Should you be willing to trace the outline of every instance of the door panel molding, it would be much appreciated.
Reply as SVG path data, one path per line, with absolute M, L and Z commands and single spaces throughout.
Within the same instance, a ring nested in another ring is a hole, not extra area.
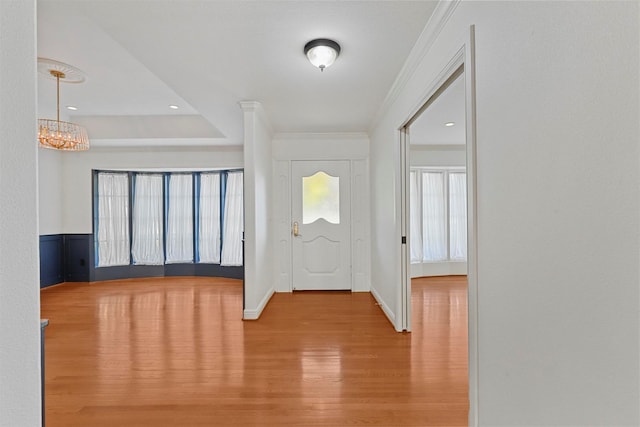
M 273 210 L 275 231 L 274 242 L 274 259 L 275 263 L 274 268 L 274 288 L 276 292 L 292 292 L 291 267 L 291 226 L 292 222 L 290 208 L 291 204 L 290 199 L 290 160 L 276 160 L 273 167 L 274 175 L 273 181 L 274 185 L 274 199 Z
M 352 271 L 352 253 L 351 249 L 352 235 L 352 218 L 351 165 L 349 160 L 327 161 L 310 161 L 305 160 L 291 162 L 291 220 L 299 226 L 299 234 L 295 235 L 298 230 L 292 229 L 291 249 L 292 267 L 291 273 L 293 290 L 351 290 L 353 286 Z M 337 207 L 338 217 L 334 223 L 321 216 L 306 225 L 303 220 L 305 216 L 305 196 L 318 201 L 318 205 L 330 208 L 324 212 L 332 215 L 331 209 Z M 337 182 L 338 199 L 333 201 L 322 196 L 330 193 Z M 312 184 L 305 180 L 317 176 L 326 178 Z

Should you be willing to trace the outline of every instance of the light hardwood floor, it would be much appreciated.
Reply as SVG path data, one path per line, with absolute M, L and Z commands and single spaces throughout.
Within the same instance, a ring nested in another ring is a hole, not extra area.
M 397 426 L 466 426 L 468 406 L 466 277 L 413 279 L 413 333 L 396 333 L 369 293 L 329 292 L 304 292 L 274 295 L 259 321 L 241 321 L 241 283 L 235 280 L 203 278 L 161 278 L 60 285 L 41 291 L 42 317 L 51 320 L 46 332 L 46 427 L 195 426 L 341 426 L 360 425 Z

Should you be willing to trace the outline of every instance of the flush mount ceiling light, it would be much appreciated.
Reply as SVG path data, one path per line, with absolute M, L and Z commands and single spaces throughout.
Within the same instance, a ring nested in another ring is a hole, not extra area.
M 60 62 L 44 58 L 38 58 L 38 71 L 50 78 L 56 80 L 57 96 L 57 117 L 55 120 L 51 119 L 38 119 L 38 139 L 40 147 L 68 151 L 83 151 L 89 149 L 89 141 L 86 130 L 82 127 L 76 124 L 68 122 L 60 121 L 60 82 L 71 83 L 80 83 L 84 81 L 84 76 L 82 72 L 76 68 Z
M 446 122 L 444 125 L 447 127 L 451 127 L 455 125 L 455 122 Z
M 339 54 L 341 49 L 338 43 L 329 39 L 315 39 L 308 42 L 304 47 L 304 52 L 311 63 L 322 71 L 333 64 Z

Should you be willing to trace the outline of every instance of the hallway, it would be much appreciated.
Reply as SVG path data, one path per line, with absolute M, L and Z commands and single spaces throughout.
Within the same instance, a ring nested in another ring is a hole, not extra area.
M 403 426 L 450 426 L 467 424 L 467 332 L 466 277 L 419 279 L 413 281 L 413 332 L 405 335 L 395 332 L 369 293 L 332 292 L 306 292 L 275 294 L 259 321 L 240 321 L 242 302 L 241 282 L 233 280 L 189 277 L 144 279 L 61 285 L 41 291 L 42 317 L 51 320 L 46 332 L 46 414 L 48 427 L 101 426 L 336 426 L 359 425 Z

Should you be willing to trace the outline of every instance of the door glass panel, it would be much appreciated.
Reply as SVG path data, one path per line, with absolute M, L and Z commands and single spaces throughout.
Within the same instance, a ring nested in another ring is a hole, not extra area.
M 336 224 L 340 224 L 339 183 L 339 177 L 333 177 L 321 171 L 311 176 L 302 178 L 303 182 L 302 200 L 303 204 L 303 224 L 310 224 L 321 218 L 325 219 L 329 223 Z

